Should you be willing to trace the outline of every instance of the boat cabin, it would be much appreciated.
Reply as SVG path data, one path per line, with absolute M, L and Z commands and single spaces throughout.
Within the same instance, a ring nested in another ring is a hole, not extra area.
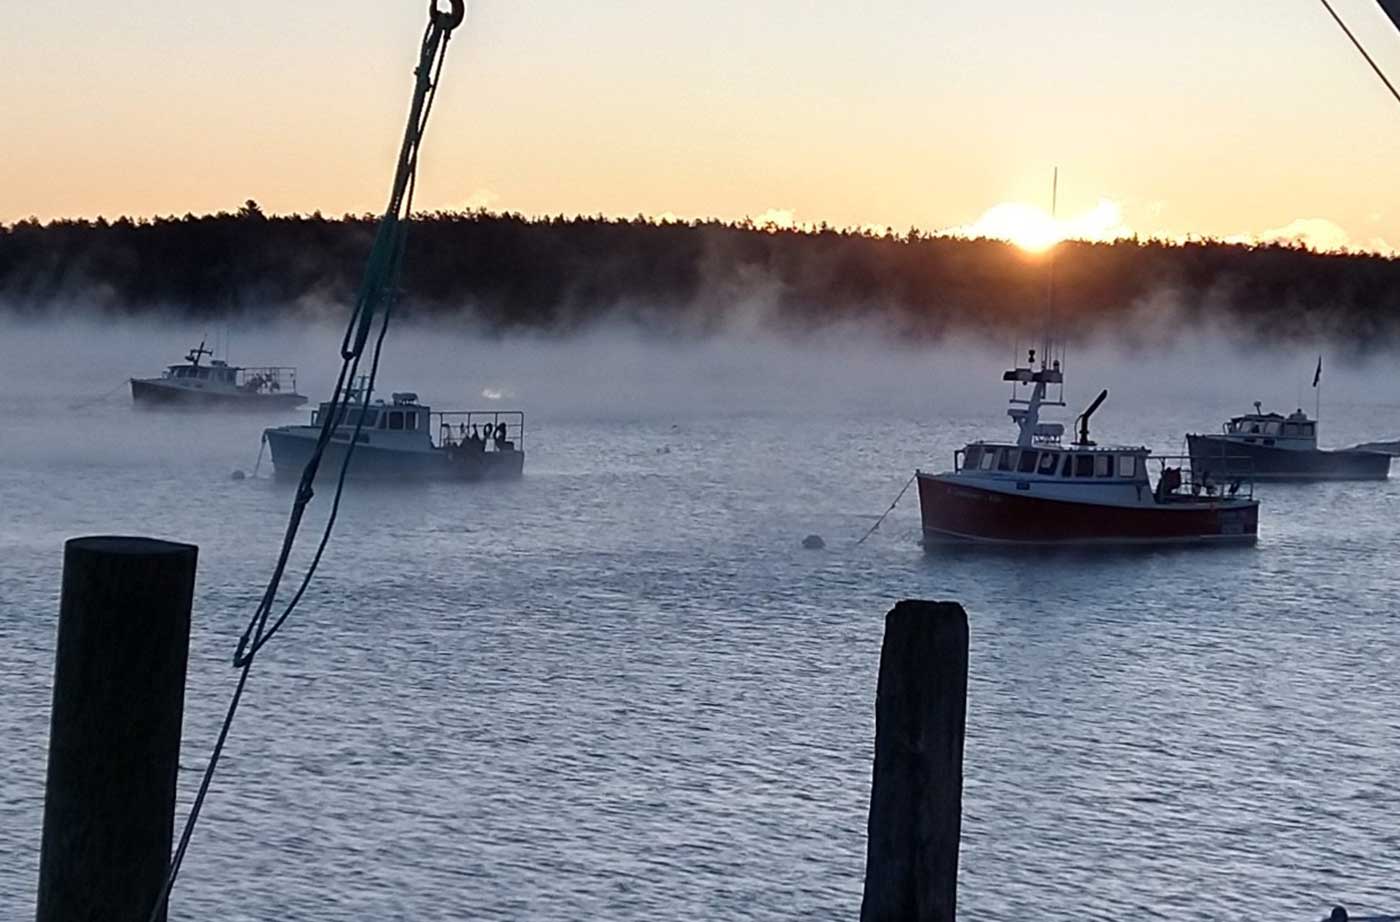
M 1317 440 L 1316 423 L 1300 409 L 1285 417 L 1277 413 L 1262 413 L 1260 403 L 1256 401 L 1254 413 L 1233 417 L 1223 427 L 1224 434 L 1227 438 L 1250 444 L 1259 444 L 1268 447 L 1303 449 L 1315 448 Z
M 1047 445 L 1027 447 L 978 441 L 955 453 L 955 471 L 1013 474 L 1020 478 L 1061 479 L 1092 479 L 1136 483 L 1146 483 L 1148 478 L 1147 461 L 1149 450 L 1143 447 L 1108 448 L 1072 446 L 1067 448 Z
M 204 381 L 229 386 L 235 386 L 238 369 L 228 366 L 223 360 L 214 360 L 208 365 L 186 364 L 168 366 L 162 377 L 172 380 Z
M 392 395 L 392 405 L 378 399 L 367 407 L 357 401 L 358 392 L 351 391 L 351 402 L 341 404 L 336 411 L 334 440 L 348 440 L 359 426 L 358 442 L 370 442 L 369 432 L 376 431 L 402 438 L 431 441 L 429 423 L 431 409 L 419 403 L 416 393 L 396 393 Z M 332 402 L 322 402 L 312 414 L 310 425 L 317 428 L 331 411 Z
M 523 450 L 524 424 L 522 411 L 457 411 L 435 412 L 429 406 L 421 404 L 415 392 L 392 393 L 391 402 L 376 400 L 367 407 L 357 401 L 358 391 L 352 391 L 352 402 L 339 406 L 332 439 L 347 442 L 359 425 L 358 443 L 395 444 L 407 448 L 416 442 L 430 447 L 473 449 L 484 451 Z M 324 401 L 311 416 L 311 427 L 319 427 L 332 405 Z
M 231 366 L 226 361 L 212 358 L 212 353 L 202 346 L 190 351 L 184 364 L 169 365 L 160 377 L 164 380 L 185 387 L 259 395 L 276 394 L 284 390 L 296 394 L 296 368 L 289 366 L 269 366 L 253 367 Z M 204 355 L 211 355 L 208 365 L 201 364 L 200 359 Z

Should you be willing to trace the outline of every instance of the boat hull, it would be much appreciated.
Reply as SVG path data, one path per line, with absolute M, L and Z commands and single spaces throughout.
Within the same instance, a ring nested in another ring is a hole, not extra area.
M 161 379 L 130 379 L 133 400 L 139 405 L 150 406 L 178 406 L 229 409 L 254 409 L 261 410 L 293 408 L 306 402 L 306 396 L 296 393 L 250 393 L 219 390 L 208 390 L 173 385 Z
M 1257 541 L 1258 503 L 1250 499 L 1203 499 L 1183 497 L 1161 503 L 1134 505 L 1116 505 L 1032 496 L 960 482 L 954 476 L 917 474 L 924 544 L 967 543 L 1038 546 L 1099 544 L 1103 545 L 1250 543 Z
M 1389 475 L 1391 455 L 1379 452 L 1355 450 L 1326 451 L 1281 448 L 1229 439 L 1218 435 L 1187 435 L 1193 475 L 1200 480 L 1207 474 L 1217 482 L 1238 477 L 1256 480 L 1293 481 L 1324 480 L 1386 480 Z
M 481 481 L 519 479 L 523 474 L 524 452 L 517 450 L 475 452 L 453 448 L 425 448 L 418 450 L 377 447 L 371 443 L 358 443 L 351 457 L 347 476 L 358 479 L 405 482 L 435 480 Z M 298 434 L 270 428 L 265 434 L 276 477 L 290 479 L 299 479 L 316 446 L 315 429 Z M 344 463 L 348 442 L 342 439 L 328 442 L 318 473 L 320 477 L 337 477 Z

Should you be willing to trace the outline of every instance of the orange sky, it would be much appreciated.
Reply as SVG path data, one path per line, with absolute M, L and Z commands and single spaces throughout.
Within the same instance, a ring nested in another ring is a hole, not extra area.
M 1400 110 L 1314 0 L 1184 0 L 1168 5 L 1079 0 L 1058 3 L 942 4 L 904 0 L 713 0 L 705 4 L 481 0 L 453 45 L 425 151 L 419 206 L 453 208 L 482 205 L 531 213 L 669 214 L 731 218 L 769 214 L 802 222 L 982 229 L 986 212 L 1011 202 L 1045 206 L 1052 166 L 1061 168 L 1061 215 L 1087 235 L 1099 227 L 1151 235 L 1263 235 L 1300 228 L 1335 243 L 1400 245 Z M 30 3 L 7 13 L 0 90 L 8 118 L 0 167 L 0 219 L 231 210 L 250 196 L 272 211 L 365 211 L 383 207 L 426 4 L 385 0 L 245 0 L 237 5 L 137 0 L 118 5 L 78 0 L 62 9 Z M 1400 77 L 1400 40 L 1370 0 L 1334 0 L 1383 65 Z

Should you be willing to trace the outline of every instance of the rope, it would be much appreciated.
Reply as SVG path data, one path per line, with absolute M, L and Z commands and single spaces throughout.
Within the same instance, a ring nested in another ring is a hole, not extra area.
M 1371 68 L 1384 84 L 1396 101 L 1400 103 L 1400 93 L 1341 18 L 1327 0 L 1320 0 L 1322 5 L 1345 34 Z
M 359 292 L 341 344 L 341 365 L 331 399 L 324 411 L 317 443 L 302 473 L 278 558 L 260 602 L 239 639 L 232 665 L 240 671 L 228 708 L 160 892 L 147 920 L 158 921 L 175 883 L 222 754 L 258 651 L 277 633 L 298 605 L 318 568 L 336 522 L 349 465 L 366 419 L 363 410 L 370 405 L 389 319 L 398 298 L 407 222 L 412 213 L 418 154 L 453 29 L 461 22 L 461 0 L 451 0 L 452 12 L 440 13 L 433 2 L 421 45 L 413 101 L 389 204 L 378 227 Z M 314 494 L 313 483 L 343 410 L 357 401 L 361 409 L 341 462 L 331 509 L 313 558 L 295 593 L 275 621 L 269 624 L 279 588 L 306 509 Z M 380 321 L 369 372 L 362 389 L 356 386 L 360 363 L 378 312 Z
M 894 510 L 900 500 L 917 478 L 918 474 L 917 471 L 906 483 L 890 505 L 865 534 L 856 542 L 855 546 L 857 547 L 864 543 L 879 527 L 887 516 Z
M 106 399 L 121 389 L 127 386 L 129 382 L 128 379 L 124 379 L 113 387 L 99 395 L 72 403 L 68 405 L 68 410 L 79 410 L 97 403 Z
M 260 447 L 252 474 L 252 478 L 256 479 L 259 471 L 261 462 L 268 440 L 265 431 L 260 441 Z

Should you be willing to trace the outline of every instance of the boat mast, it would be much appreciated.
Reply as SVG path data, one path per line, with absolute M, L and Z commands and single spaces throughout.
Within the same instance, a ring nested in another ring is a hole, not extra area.
M 1055 254 L 1057 240 L 1052 242 L 1047 262 L 1046 304 L 1039 363 L 1037 368 L 1036 349 L 1029 349 L 1027 367 L 1023 368 L 1018 365 L 1004 374 L 1003 380 L 1012 382 L 1011 407 L 1007 413 L 1019 427 L 1017 445 L 1022 448 L 1032 447 L 1040 427 L 1039 416 L 1042 406 L 1064 406 L 1062 362 L 1054 356 Z M 1052 172 L 1051 222 L 1053 227 L 1057 212 L 1058 184 L 1058 166 Z M 1029 398 L 1018 398 L 1018 385 L 1033 384 Z M 1061 385 L 1056 399 L 1047 400 L 1048 384 Z
M 1042 368 L 1055 359 L 1053 348 L 1053 332 L 1055 320 L 1056 282 L 1056 254 L 1059 240 L 1052 240 L 1048 256 L 1047 272 L 1046 313 L 1042 344 L 1041 363 Z M 1052 234 L 1055 230 L 1057 218 L 1058 177 L 1058 166 L 1052 170 L 1051 222 Z

